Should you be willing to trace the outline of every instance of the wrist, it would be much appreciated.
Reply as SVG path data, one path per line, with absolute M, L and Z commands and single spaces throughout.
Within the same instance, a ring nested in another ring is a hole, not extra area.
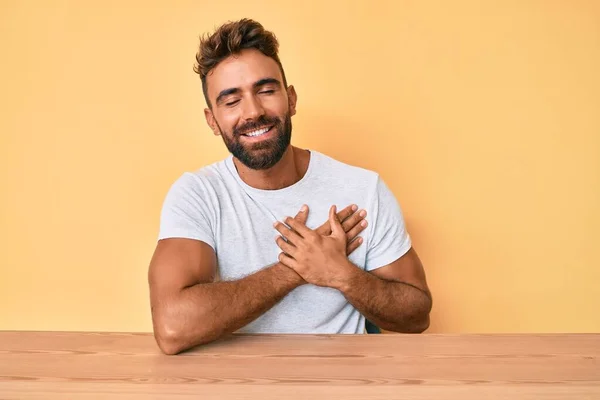
M 361 270 L 347 259 L 343 266 L 338 269 L 339 272 L 332 283 L 331 287 L 336 289 L 343 293 L 345 293 L 350 290 L 352 287 L 356 286 L 356 282 L 360 277 Z
M 280 277 L 282 281 L 289 285 L 290 289 L 293 289 L 306 283 L 302 277 L 295 271 L 291 268 L 280 262 L 279 262 L 273 266 L 277 273 L 278 277 Z

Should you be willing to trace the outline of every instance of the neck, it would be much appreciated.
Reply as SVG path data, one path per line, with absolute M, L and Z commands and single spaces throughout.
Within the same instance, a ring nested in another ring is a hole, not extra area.
M 246 184 L 257 189 L 266 190 L 275 190 L 284 188 L 292 185 L 299 181 L 306 173 L 310 159 L 310 155 L 308 151 L 289 145 L 280 161 L 271 168 L 263 170 L 254 170 L 247 167 L 234 157 L 233 160 L 240 177 Z

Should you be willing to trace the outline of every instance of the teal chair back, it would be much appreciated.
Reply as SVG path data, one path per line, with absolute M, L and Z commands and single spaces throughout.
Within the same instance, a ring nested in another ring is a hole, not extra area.
M 381 331 L 379 327 L 378 327 L 370 321 L 366 319 L 365 322 L 365 327 L 368 334 L 377 334 L 381 333 Z

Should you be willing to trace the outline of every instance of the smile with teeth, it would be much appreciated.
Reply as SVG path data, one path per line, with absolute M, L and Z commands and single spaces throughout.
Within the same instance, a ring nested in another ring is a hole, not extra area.
M 257 137 L 262 135 L 268 132 L 271 128 L 272 127 L 267 127 L 260 129 L 249 132 L 245 134 L 244 135 L 244 136 L 253 137 Z

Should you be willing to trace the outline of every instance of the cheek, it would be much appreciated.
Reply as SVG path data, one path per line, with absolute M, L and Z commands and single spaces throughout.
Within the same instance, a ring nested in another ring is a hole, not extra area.
M 286 114 L 289 110 L 289 105 L 287 101 L 287 98 L 283 97 L 282 97 L 274 101 L 267 106 L 267 108 L 270 112 L 272 114 L 281 116 L 282 115 Z
M 218 116 L 217 121 L 222 131 L 227 133 L 231 133 L 233 129 L 237 124 L 239 120 L 239 118 L 237 114 L 233 112 L 229 113 L 223 113 Z
M 287 107 L 283 107 L 280 105 L 276 105 L 278 106 L 268 107 L 264 107 L 264 112 L 265 116 L 272 118 L 279 118 L 282 122 L 285 116 L 288 112 L 288 108 Z

